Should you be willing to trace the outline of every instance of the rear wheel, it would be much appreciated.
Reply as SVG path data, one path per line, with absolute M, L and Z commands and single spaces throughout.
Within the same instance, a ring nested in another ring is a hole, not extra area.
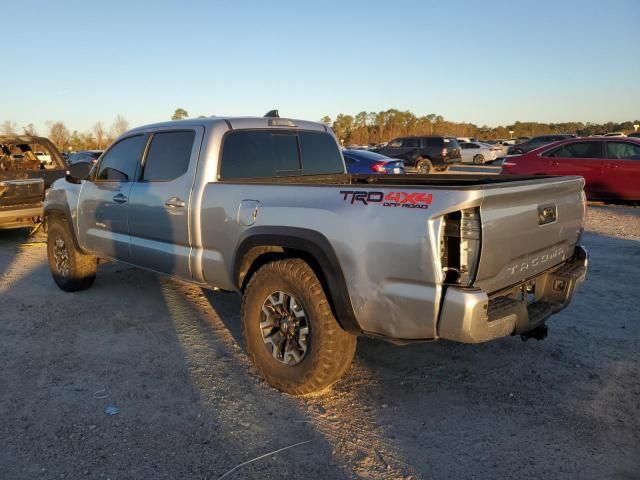
M 431 172 L 433 170 L 433 166 L 430 160 L 429 159 L 419 158 L 416 162 L 416 169 L 419 173 L 423 174 L 427 174 Z
M 473 163 L 476 164 L 483 164 L 485 161 L 484 155 L 478 154 L 473 157 Z
M 93 284 L 96 275 L 97 257 L 85 254 L 76 247 L 72 234 L 66 221 L 59 218 L 49 219 L 48 231 L 47 250 L 49 267 L 54 280 L 58 287 L 65 291 L 70 292 L 87 289 Z
M 242 306 L 242 327 L 245 346 L 248 354 L 264 378 L 274 387 L 284 392 L 295 395 L 304 395 L 319 391 L 333 384 L 341 377 L 351 364 L 356 349 L 356 337 L 342 330 L 333 315 L 323 289 L 312 269 L 302 259 L 284 259 L 265 264 L 252 277 L 245 291 Z

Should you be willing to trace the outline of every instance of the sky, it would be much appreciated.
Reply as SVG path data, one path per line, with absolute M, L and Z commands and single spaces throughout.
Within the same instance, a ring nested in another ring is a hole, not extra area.
M 119 113 L 133 126 L 169 119 L 176 107 L 184 108 L 191 115 L 262 115 L 274 107 L 285 117 L 319 120 L 322 116 L 397 108 L 423 115 L 434 112 L 450 120 L 493 126 L 522 121 L 558 122 L 569 121 L 615 122 L 640 119 L 640 0 L 440 1 L 385 0 L 321 1 L 142 1 L 2 0 L 3 71 L 0 77 L 0 121 L 11 120 L 19 127 L 31 123 L 43 134 L 48 121 L 63 120 L 70 130 L 89 130 L 97 120 L 109 126 Z

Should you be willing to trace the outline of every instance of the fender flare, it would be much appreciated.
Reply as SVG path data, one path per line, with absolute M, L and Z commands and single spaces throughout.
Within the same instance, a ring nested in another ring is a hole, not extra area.
M 245 255 L 252 249 L 256 247 L 279 247 L 285 250 L 289 249 L 301 252 L 309 256 L 316 262 L 322 276 L 321 281 L 328 294 L 328 298 L 337 321 L 345 331 L 354 334 L 361 334 L 362 330 L 356 319 L 348 292 L 346 282 L 339 262 L 332 246 L 327 238 L 319 232 L 303 228 L 291 227 L 283 227 L 258 226 L 249 229 L 240 237 L 232 265 L 232 280 L 241 289 L 243 282 L 241 271 Z
M 66 222 L 72 237 L 75 246 L 80 252 L 87 253 L 80 246 L 76 236 L 76 232 L 71 218 L 71 214 L 68 205 L 61 206 L 58 205 L 49 207 L 45 206 L 43 213 L 43 217 L 45 221 L 45 225 L 48 229 L 49 217 L 54 216 L 62 217 Z

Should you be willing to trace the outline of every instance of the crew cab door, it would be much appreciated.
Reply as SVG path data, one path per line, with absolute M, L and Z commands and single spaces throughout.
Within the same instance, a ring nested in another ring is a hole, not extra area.
M 616 198 L 630 200 L 640 200 L 640 144 L 628 141 L 624 142 L 620 141 L 606 141 L 606 155 L 603 184 L 603 194 L 611 198 Z
M 105 152 L 90 179 L 83 182 L 78 201 L 78 240 L 82 247 L 98 255 L 129 262 L 131 261 L 131 252 L 129 247 L 128 212 L 130 190 L 136 177 L 147 141 L 147 135 L 138 134 L 121 139 Z
M 197 126 L 172 130 L 159 130 L 150 134 L 150 142 L 143 162 L 139 180 L 132 185 L 129 207 L 129 230 L 133 263 L 140 266 L 162 273 L 174 275 L 186 279 L 191 279 L 189 262 L 191 249 L 191 208 L 190 200 L 200 148 L 204 131 L 203 127 Z
M 552 175 L 577 175 L 582 176 L 585 180 L 585 190 L 589 193 L 597 195 L 601 192 L 603 182 L 604 154 L 602 150 L 602 141 L 583 141 L 568 143 L 543 154 L 544 157 L 548 157 L 549 163 L 549 169 L 548 173 Z

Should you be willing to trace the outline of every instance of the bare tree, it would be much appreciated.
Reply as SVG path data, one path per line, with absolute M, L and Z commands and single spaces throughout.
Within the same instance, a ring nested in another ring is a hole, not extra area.
M 111 130 L 113 137 L 117 137 L 121 135 L 126 132 L 129 128 L 129 123 L 122 115 L 118 114 L 115 119 L 112 125 Z
M 15 135 L 17 132 L 17 127 L 16 123 L 8 120 L 5 120 L 0 126 L 0 132 L 4 135 Z
M 31 123 L 30 123 L 25 126 L 22 127 L 23 131 L 25 135 L 36 136 L 38 135 L 37 131 L 33 124 Z
M 64 122 L 60 121 L 54 122 L 46 122 L 49 128 L 49 132 L 48 137 L 52 141 L 59 151 L 63 151 L 69 144 L 71 135 Z
M 102 122 L 98 121 L 93 126 L 92 130 L 96 141 L 97 149 L 102 149 L 106 134 L 104 126 Z

